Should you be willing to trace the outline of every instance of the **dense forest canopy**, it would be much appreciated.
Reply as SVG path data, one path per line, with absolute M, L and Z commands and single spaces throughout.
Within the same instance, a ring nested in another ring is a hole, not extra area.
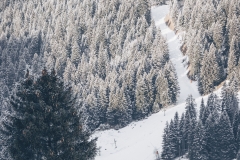
M 147 0 L 129 0 L 125 1 L 115 0 L 65 0 L 61 1 L 53 0 L 38 0 L 34 1 L 14 0 L 4 0 L 0 2 L 0 64 L 1 90 L 2 108 L 4 108 L 6 99 L 14 88 L 15 83 L 22 79 L 27 67 L 32 75 L 38 75 L 45 65 L 48 69 L 55 68 L 57 75 L 63 78 L 65 85 L 73 85 L 73 90 L 78 97 L 79 109 L 85 115 L 84 120 L 89 129 L 94 130 L 101 124 L 106 124 L 119 127 L 124 126 L 133 120 L 137 120 L 145 117 L 163 107 L 176 103 L 179 90 L 177 79 L 174 67 L 169 59 L 168 48 L 165 38 L 163 38 L 159 29 L 157 29 L 151 17 L 150 4 Z
M 230 84 L 224 83 L 220 97 L 214 93 L 211 93 L 208 98 L 205 104 L 203 98 L 200 105 L 200 110 L 197 114 L 197 105 L 194 98 L 190 96 L 186 99 L 185 112 L 180 116 L 177 111 L 174 117 L 168 124 L 168 121 L 164 130 L 163 141 L 163 149 L 161 154 L 161 158 L 168 160 L 185 155 L 187 155 L 189 160 L 218 160 L 222 159 L 227 160 L 231 160 L 235 158 L 239 159 L 240 155 L 240 112 L 238 102 L 236 86 L 234 84 Z
M 239 87 L 240 72 L 239 63 L 240 48 L 239 50 L 240 38 L 240 17 L 240 0 L 208 0 L 204 1 L 200 0 L 170 0 L 170 14 L 176 27 L 175 30 L 186 31 L 183 48 L 186 50 L 186 54 L 189 58 L 189 69 L 190 67 L 189 77 L 194 80 L 198 80 L 200 93 L 205 94 L 209 93 L 215 89 L 215 86 L 217 86 L 227 78 L 228 79 L 237 81 Z

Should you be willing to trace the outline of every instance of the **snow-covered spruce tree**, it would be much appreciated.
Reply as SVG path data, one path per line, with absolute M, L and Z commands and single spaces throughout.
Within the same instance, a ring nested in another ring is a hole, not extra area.
M 179 124 L 179 135 L 180 149 L 179 154 L 180 152 L 180 156 L 184 155 L 186 153 L 185 146 L 185 138 L 184 140 L 185 135 L 184 137 L 185 131 L 185 116 L 184 112 L 181 116 L 181 118 Z
M 25 80 L 20 83 L 15 93 L 11 98 L 9 107 L 11 108 L 12 112 L 6 115 L 6 119 L 2 122 L 1 135 L 2 140 L 7 151 L 11 157 L 3 157 L 3 158 L 21 159 L 34 159 L 38 160 L 43 159 L 64 160 L 68 159 L 79 160 L 85 160 L 94 158 L 97 150 L 96 145 L 96 139 L 89 140 L 89 132 L 84 131 L 82 123 L 80 120 L 80 116 L 76 107 L 76 100 L 71 87 L 65 87 L 62 80 L 57 77 L 54 70 L 49 74 L 46 69 L 44 69 L 41 76 L 34 80 L 27 71 Z
M 230 160 L 234 159 L 236 156 L 236 147 L 234 141 L 234 136 L 230 120 L 229 119 L 228 115 L 226 111 L 223 111 L 219 120 L 220 123 L 218 123 L 217 128 L 217 144 L 216 144 L 218 147 L 217 154 L 218 152 L 219 159 L 223 159 Z
M 184 134 L 185 144 L 184 144 L 189 154 L 189 157 L 192 157 L 191 152 L 193 140 L 194 132 L 195 127 L 197 122 L 196 105 L 195 98 L 194 100 L 191 94 L 186 100 L 186 107 L 185 115 Z
M 214 93 L 211 93 L 208 98 L 207 103 L 205 108 L 209 108 L 209 109 L 212 114 L 214 110 L 221 111 L 221 101 L 218 96 Z
M 194 131 L 194 137 L 191 152 L 192 150 L 192 155 L 191 159 L 194 160 L 206 160 L 210 159 L 208 157 L 208 153 L 206 149 L 206 136 L 204 125 L 203 127 L 202 123 L 200 119 Z
M 222 89 L 222 106 L 221 104 L 222 111 L 226 111 L 229 117 L 229 119 L 232 125 L 234 118 L 235 114 L 237 113 L 239 109 L 238 110 L 239 106 L 238 108 L 238 102 L 237 93 L 235 93 L 233 88 L 232 88 L 226 84 L 225 83 Z
M 219 64 L 219 57 L 217 57 L 216 49 L 214 45 L 215 44 L 211 44 L 209 51 L 205 53 L 202 63 L 201 73 L 200 74 L 201 84 L 203 88 L 203 90 L 205 94 L 210 92 L 213 91 L 215 86 L 219 84 L 224 76 L 223 71 L 223 66 Z
M 180 145 L 179 140 L 180 142 L 179 135 L 180 137 L 179 132 L 179 120 L 178 113 L 176 112 L 173 120 L 170 121 L 170 123 L 169 127 L 167 122 L 166 127 L 164 130 L 163 141 L 163 150 L 161 156 L 164 159 L 173 159 L 179 156 L 180 156 L 181 153 L 179 149 L 180 149 Z
M 239 141 L 238 137 L 238 133 L 240 120 L 239 117 L 240 119 L 240 114 L 239 116 L 240 112 L 238 111 L 237 111 L 234 116 L 233 125 L 232 123 L 233 132 L 235 140 L 236 151 L 240 150 L 239 149 L 239 145 L 238 141 Z
M 164 70 L 164 74 L 167 80 L 168 84 L 168 94 L 170 99 L 170 103 L 176 104 L 177 100 L 179 93 L 179 86 L 177 78 L 177 75 L 175 69 L 170 61 L 165 67 Z
M 239 45 L 236 37 L 234 35 L 231 41 L 229 53 L 228 64 L 228 73 L 229 75 L 233 74 L 233 71 L 234 69 L 238 64 L 240 54 L 239 51 Z
M 217 136 L 216 138 L 217 134 L 216 132 L 217 126 L 218 118 L 214 117 L 213 113 L 210 113 L 210 114 L 207 119 L 205 123 L 206 135 L 206 143 L 207 141 L 206 147 L 209 157 L 209 159 L 214 159 L 218 157 L 218 145 Z
M 168 155 L 170 159 L 173 159 L 177 157 L 178 155 L 178 132 L 177 134 L 178 129 L 178 126 L 176 126 L 175 125 L 173 120 L 171 120 L 170 123 L 169 127 L 168 140 L 169 145 L 168 148 L 169 146 L 169 151 Z M 176 129 L 175 127 L 176 127 L 177 127 Z
M 201 120 L 202 123 L 204 115 L 205 108 L 206 110 L 205 106 L 203 98 L 202 98 L 200 107 L 199 120 Z
M 149 112 L 149 104 L 147 103 L 147 99 L 146 95 L 148 92 L 147 86 L 144 78 L 143 80 L 139 80 L 137 83 L 136 90 L 136 105 L 135 103 L 136 107 L 136 111 L 135 116 L 136 114 L 135 118 L 138 119 L 139 119 L 146 116 Z
M 163 138 L 162 150 L 161 157 L 163 159 L 169 160 L 171 159 L 170 154 L 170 149 L 168 137 L 169 135 L 169 125 L 167 121 L 166 124 L 164 131 Z
M 85 112 L 83 112 L 83 115 L 85 123 L 91 131 L 97 128 L 100 124 L 100 117 L 102 114 L 100 111 L 99 105 L 100 101 L 99 102 L 98 94 L 97 97 L 94 93 L 87 95 L 87 102 L 84 102 L 83 106 L 85 110 Z
M 176 157 L 180 156 L 180 135 L 179 135 L 180 133 L 179 122 L 180 124 L 179 119 L 178 112 L 176 112 L 174 117 L 173 124 L 174 124 L 173 127 L 173 131 L 174 135 L 173 139 L 172 139 L 174 143 L 173 143 L 172 147 L 175 149 L 173 150 L 175 155 L 176 155 Z
M 189 114 L 190 118 L 195 120 L 196 121 L 197 120 L 196 105 L 196 104 L 195 100 L 192 95 L 191 96 L 190 94 L 186 100 L 186 104 L 185 109 L 186 113 L 189 112 Z
M 155 85 L 157 86 L 156 91 L 156 97 L 155 102 L 160 105 L 160 109 L 161 108 L 168 106 L 170 102 L 169 91 L 167 79 L 164 77 L 162 73 L 161 73 L 157 76 L 156 83 Z

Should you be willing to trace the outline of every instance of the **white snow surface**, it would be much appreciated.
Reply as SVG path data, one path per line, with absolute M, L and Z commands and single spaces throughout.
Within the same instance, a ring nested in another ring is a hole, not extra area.
M 166 15 L 167 15 L 169 11 L 169 6 L 167 5 L 163 5 L 165 6 L 156 7 L 152 8 L 152 17 L 155 21 L 156 26 L 161 28 L 162 34 L 167 40 L 168 46 L 169 46 L 169 50 L 170 58 L 176 69 L 178 77 L 178 79 L 180 87 L 180 96 L 178 100 L 179 104 L 180 103 L 184 102 L 189 94 L 192 94 L 194 98 L 200 97 L 197 86 L 197 82 L 191 82 L 186 75 L 188 71 L 187 69 L 187 65 L 184 66 L 184 63 L 181 62 L 186 58 L 182 53 L 180 49 L 181 43 L 179 38 L 179 35 L 177 35 L 171 30 L 168 27 L 165 23 L 164 19 Z
M 141 121 L 133 122 L 127 126 L 123 128 L 118 130 L 114 130 L 98 131 L 94 133 L 93 137 L 98 137 L 97 146 L 101 147 L 100 153 L 96 158 L 96 160 L 154 160 L 156 157 L 155 150 L 158 150 L 160 156 L 161 151 L 162 147 L 162 137 L 166 122 L 171 120 L 176 112 L 178 112 L 180 117 L 185 109 L 185 101 L 188 95 L 192 94 L 196 101 L 198 105 L 197 109 L 198 109 L 201 101 L 201 97 L 198 91 L 196 82 L 192 82 L 188 79 L 186 75 L 188 71 L 182 62 L 185 57 L 182 54 L 180 50 L 180 45 L 181 43 L 177 35 L 171 30 L 167 27 L 164 21 L 165 16 L 169 13 L 169 6 L 165 5 L 164 6 L 154 7 L 152 9 L 152 17 L 155 21 L 156 25 L 161 28 L 162 34 L 166 37 L 169 48 L 170 58 L 176 69 L 180 87 L 180 94 L 177 105 L 169 107 L 165 112 L 165 117 L 163 110 Z M 207 96 L 203 97 L 206 103 Z M 219 94 L 220 90 L 218 90 L 216 94 Z M 116 148 L 115 146 L 115 142 L 116 140 Z

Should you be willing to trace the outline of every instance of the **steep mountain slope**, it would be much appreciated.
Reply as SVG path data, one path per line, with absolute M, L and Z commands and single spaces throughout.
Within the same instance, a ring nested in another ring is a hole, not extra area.
M 204 1 L 200 0 L 171 0 L 169 4 L 170 6 L 170 15 L 175 25 L 175 31 L 185 31 L 186 33 L 184 37 L 184 53 L 189 56 L 189 61 L 190 71 L 188 75 L 191 79 L 198 81 L 199 87 L 198 87 L 200 94 L 207 94 L 216 89 L 221 83 L 227 79 L 236 81 L 239 87 L 239 79 L 240 75 L 239 68 L 239 61 L 240 27 L 239 29 L 240 21 L 239 11 L 240 9 L 240 0 L 208 0 Z
M 152 8 L 152 17 L 155 21 L 156 25 L 161 28 L 162 34 L 167 38 L 167 42 L 169 47 L 170 54 L 170 58 L 174 65 L 175 66 L 179 82 L 181 92 L 178 101 L 178 105 L 173 107 L 169 107 L 165 112 L 165 117 L 163 109 L 159 113 L 155 114 L 148 118 L 141 121 L 132 123 L 126 127 L 119 130 L 109 130 L 96 132 L 94 136 L 98 137 L 98 146 L 101 147 L 99 156 L 96 157 L 96 160 L 137 160 L 152 160 L 157 157 L 154 151 L 157 150 L 161 154 L 162 136 L 163 132 L 166 122 L 170 120 L 174 117 L 175 112 L 178 111 L 180 116 L 184 112 L 185 106 L 184 102 L 188 95 L 191 93 L 196 100 L 198 107 L 201 101 L 201 97 L 198 92 L 196 83 L 190 81 L 187 77 L 187 71 L 182 62 L 184 58 L 179 48 L 180 46 L 180 41 L 177 35 L 167 27 L 164 21 L 164 18 L 169 10 L 169 6 L 163 6 Z M 203 98 L 206 99 L 207 95 Z
M 186 70 L 186 66 L 184 66 L 182 62 L 187 57 L 182 56 L 182 54 L 179 48 L 180 48 L 181 44 L 180 40 L 178 39 L 178 35 L 174 35 L 176 34 L 165 25 L 164 19 L 169 9 L 167 5 L 159 7 L 157 7 L 152 9 L 152 17 L 155 21 L 157 27 L 160 27 L 163 36 L 166 37 L 169 48 L 169 50 L 170 58 L 176 69 L 179 83 L 180 87 L 180 96 L 178 100 L 179 103 L 185 101 L 188 95 L 192 94 L 194 98 L 196 98 L 200 96 L 200 95 L 197 89 L 197 83 L 195 82 L 191 82 L 186 75 L 188 71 Z
M 0 87 L 0 108 L 6 108 L 5 101 L 14 87 L 14 84 L 23 78 L 28 67 L 30 74 L 35 76 L 39 75 L 44 67 L 50 70 L 54 68 L 58 76 L 62 77 L 66 85 L 71 85 L 78 98 L 79 108 L 83 114 L 84 123 L 87 128 L 92 131 L 99 127 L 103 128 L 121 128 L 133 121 L 142 119 L 160 110 L 159 109 L 175 103 L 179 94 L 179 89 L 174 67 L 169 59 L 168 47 L 166 41 L 156 27 L 151 17 L 151 9 L 149 1 L 145 0 L 129 0 L 125 1 L 117 0 L 88 0 L 54 1 L 44 0 L 28 3 L 28 1 L 16 0 L 10 2 L 7 0 L 1 0 L 0 5 L 0 85 L 4 87 Z

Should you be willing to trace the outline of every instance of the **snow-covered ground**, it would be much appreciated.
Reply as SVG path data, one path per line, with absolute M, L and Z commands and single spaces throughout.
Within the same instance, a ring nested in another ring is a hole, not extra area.
M 200 97 L 200 95 L 197 88 L 197 83 L 195 82 L 191 82 L 186 75 L 188 71 L 187 70 L 186 66 L 184 66 L 182 62 L 186 57 L 183 56 L 180 50 L 180 46 L 181 44 L 179 38 L 178 40 L 178 35 L 174 35 L 176 34 L 166 26 L 164 19 L 166 15 L 167 15 L 169 10 L 169 6 L 165 5 L 164 6 L 156 7 L 157 8 L 152 8 L 152 17 L 155 21 L 156 26 L 161 28 L 162 33 L 164 37 L 166 37 L 169 48 L 170 56 L 172 62 L 175 66 L 177 72 L 180 88 L 180 96 L 178 100 L 179 104 L 180 103 L 184 102 L 189 94 L 192 94 L 194 98 Z
M 161 6 L 152 8 L 152 16 L 155 21 L 156 25 L 161 28 L 163 35 L 167 38 L 167 42 L 169 46 L 170 56 L 171 60 L 175 66 L 177 73 L 180 86 L 180 96 L 177 105 L 173 107 L 169 107 L 165 112 L 165 117 L 163 110 L 143 120 L 138 122 L 134 122 L 130 124 L 126 127 L 119 130 L 113 130 L 99 131 L 94 134 L 98 139 L 97 145 L 102 148 L 100 150 L 100 155 L 96 156 L 96 160 L 153 160 L 156 158 L 156 154 L 154 154 L 155 149 L 161 154 L 162 136 L 163 132 L 166 122 L 171 120 L 173 118 L 176 111 L 181 115 L 185 109 L 185 100 L 188 95 L 192 94 L 195 99 L 199 107 L 202 98 L 199 94 L 197 89 L 197 85 L 195 82 L 191 82 L 186 76 L 187 72 L 187 68 L 183 65 L 182 61 L 184 58 L 180 50 L 180 41 L 177 37 L 172 30 L 171 30 L 165 25 L 164 18 L 169 12 L 169 8 L 166 4 L 165 6 Z M 206 96 L 203 98 L 206 100 Z M 114 145 L 116 140 L 116 146 Z

